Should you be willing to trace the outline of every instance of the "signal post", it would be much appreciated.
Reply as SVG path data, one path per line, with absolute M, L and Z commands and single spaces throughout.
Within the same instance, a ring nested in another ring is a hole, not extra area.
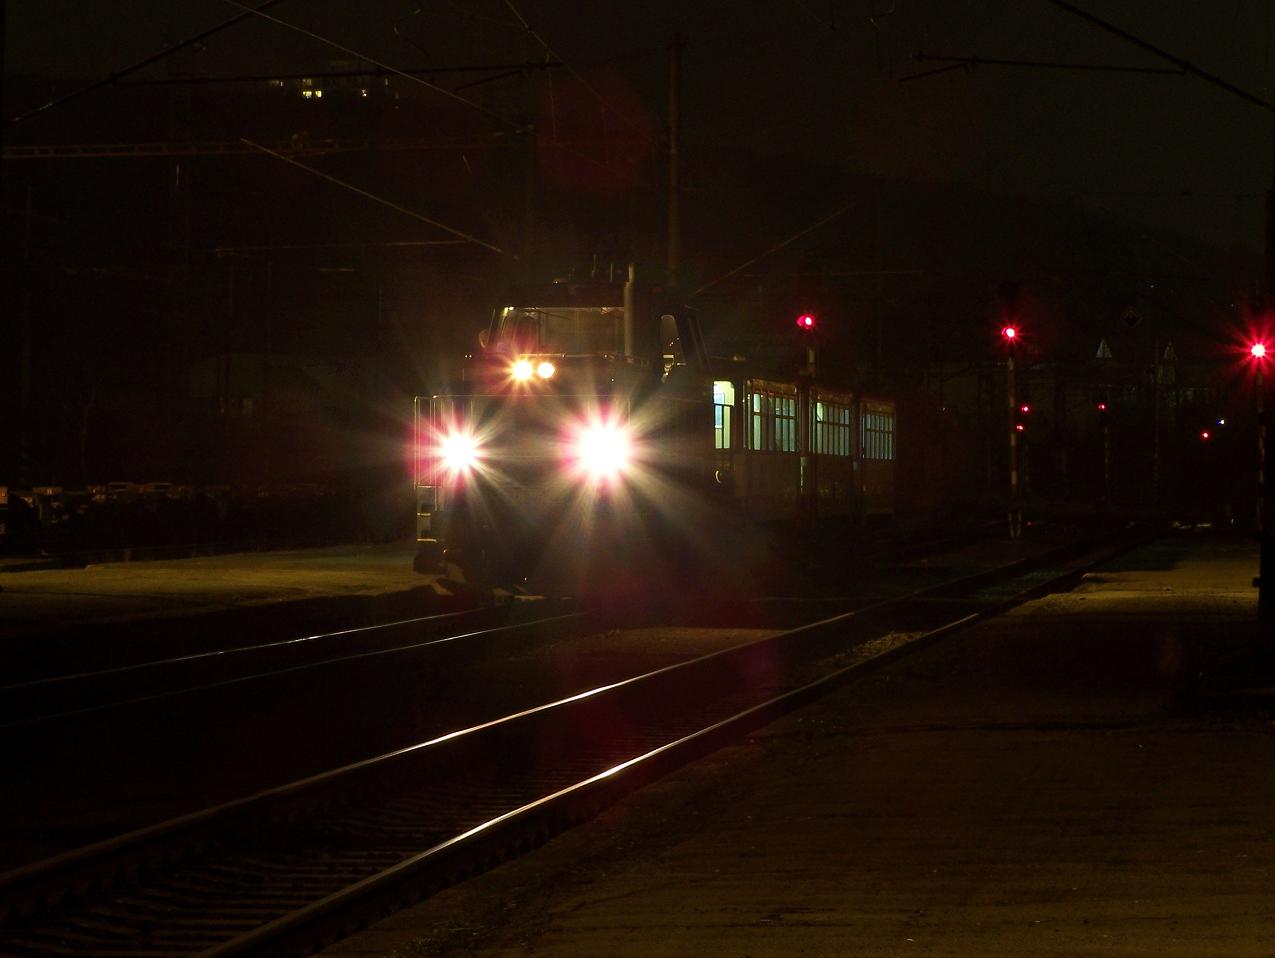
M 1023 517 L 1020 490 L 1020 480 L 1018 466 L 1018 432 L 1014 350 L 1019 334 L 1018 328 L 1011 324 L 1002 328 L 1002 337 L 1007 353 L 1007 371 L 1009 478 L 1008 527 L 1010 539 L 1017 539 L 1022 537 Z
M 1254 582 L 1258 589 L 1259 654 L 1268 664 L 1275 664 L 1275 607 L 1275 600 L 1272 596 L 1272 588 L 1275 583 L 1275 569 L 1272 569 L 1271 516 L 1267 479 L 1268 455 L 1264 367 L 1267 361 L 1267 347 L 1263 341 L 1251 345 L 1250 352 L 1254 365 L 1257 421 L 1257 478 L 1255 524 L 1259 547 L 1259 567 Z

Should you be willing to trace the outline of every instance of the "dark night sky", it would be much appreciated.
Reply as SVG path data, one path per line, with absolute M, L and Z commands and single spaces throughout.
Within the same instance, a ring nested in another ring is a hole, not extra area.
M 630 88 L 658 125 L 664 112 L 665 43 L 677 31 L 686 39 L 684 125 L 687 142 L 747 144 L 752 149 L 800 153 L 836 161 L 852 171 L 1068 200 L 1183 233 L 1219 247 L 1261 248 L 1261 193 L 1269 184 L 1272 163 L 1269 118 L 1264 112 L 1192 77 L 1048 71 L 988 66 L 901 84 L 898 78 L 934 67 L 912 62 L 914 52 L 1162 67 L 1163 63 L 1042 0 L 966 2 L 882 0 L 675 4 L 663 2 L 606 5 L 518 0 L 513 5 L 563 60 L 581 72 L 603 71 Z M 99 76 L 234 14 L 228 2 L 152 0 L 10 0 L 6 5 L 6 73 Z M 398 67 L 527 60 L 546 55 L 501 0 L 439 2 L 287 0 L 270 13 Z M 1168 5 L 1152 0 L 1090 0 L 1084 8 L 1260 96 L 1271 96 L 1273 17 L 1262 0 L 1221 0 L 1215 4 Z M 254 20 L 210 39 L 206 50 L 173 57 L 174 70 L 198 74 L 319 70 L 342 54 L 272 23 Z M 9 114 L 30 105 L 9 101 Z
M 597 257 L 662 264 L 665 176 L 658 143 L 666 112 L 667 41 L 683 37 L 683 285 L 690 292 L 842 207 L 848 214 L 698 299 L 713 348 L 782 356 L 792 329 L 771 322 L 794 308 L 822 313 L 825 361 L 908 386 L 923 362 L 986 356 L 999 310 L 1022 311 L 1043 359 L 1087 362 L 1114 325 L 1122 358 L 1148 355 L 1170 334 L 1190 357 L 1216 357 L 1250 316 L 1263 246 L 1263 197 L 1273 170 L 1270 114 L 1194 77 L 983 67 L 901 82 L 938 64 L 915 62 L 914 53 L 1158 67 L 1165 63 L 1044 0 L 801 0 L 600 5 L 572 0 L 282 0 L 269 13 L 357 52 L 354 56 L 262 18 L 251 18 L 128 79 L 315 73 L 358 66 L 362 56 L 407 69 L 536 61 L 551 54 L 518 20 L 523 16 L 568 69 L 465 88 L 475 110 L 396 80 L 365 100 L 350 88 L 319 101 L 263 84 L 102 90 L 6 130 L 6 144 L 330 136 L 388 141 L 535 125 L 536 137 L 505 136 L 506 147 L 304 154 L 310 164 L 522 255 L 503 259 L 477 246 L 392 251 L 387 244 L 442 239 L 440 230 L 265 156 L 198 155 L 193 158 L 6 160 L 4 186 L 9 270 L 31 341 L 30 396 L 20 400 L 18 350 L 0 356 L 1 425 L 34 437 L 32 477 L 100 479 L 138 473 L 200 479 L 275 474 L 285 458 L 301 475 L 375 456 L 349 453 L 349 436 L 397 435 L 415 392 L 445 377 L 448 361 L 470 347 L 499 286 L 516 279 L 556 277 Z M 34 90 L 50 79 L 67 92 L 240 13 L 226 0 L 9 0 L 5 5 L 5 115 L 39 105 Z M 1170 5 L 1156 0 L 1080 0 L 1093 13 L 1261 97 L 1271 97 L 1275 11 L 1269 0 Z M 297 455 L 271 455 L 272 436 L 291 432 L 283 370 L 271 379 L 271 415 L 231 420 L 235 400 L 267 389 L 230 373 L 231 354 L 262 355 L 271 350 L 299 358 L 290 371 L 327 384 L 294 395 L 341 413 Z M 1148 321 L 1123 332 L 1117 324 L 1132 307 Z M 205 442 L 209 422 L 227 430 L 222 441 Z

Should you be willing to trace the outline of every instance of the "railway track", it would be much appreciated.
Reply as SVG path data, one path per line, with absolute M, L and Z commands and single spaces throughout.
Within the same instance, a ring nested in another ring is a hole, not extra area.
M 96 721 L 97 713 L 120 707 L 143 705 L 256 681 L 301 669 L 315 669 L 351 662 L 363 657 L 415 651 L 434 643 L 480 637 L 505 624 L 534 629 L 530 614 L 512 618 L 509 606 L 482 607 L 249 645 L 227 647 L 82 672 L 52 675 L 0 685 L 0 730 L 74 719 Z M 764 609 L 777 604 L 792 607 L 787 619 L 822 617 L 866 601 L 837 597 L 820 599 L 787 597 L 757 599 L 750 609 L 735 608 L 744 624 L 755 625 L 775 617 Z M 891 546 L 873 557 L 900 559 L 938 552 L 957 541 L 952 534 L 924 541 Z M 547 621 L 571 611 L 571 602 L 543 600 L 524 604 L 538 620 Z M 990 535 L 993 526 L 983 524 L 972 533 L 980 538 Z
M 184 955 L 297 954 L 309 952 L 396 908 L 532 846 L 644 783 L 896 657 L 1016 602 L 1077 578 L 1084 570 L 1146 540 L 1130 530 L 1117 541 L 1067 549 L 1055 556 L 1001 568 L 500 717 L 353 765 L 135 832 L 0 876 L 0 952 L 22 955 Z
M 363 657 L 415 651 L 425 646 L 488 633 L 508 623 L 506 608 L 483 608 L 410 619 L 270 642 L 229 648 L 73 674 L 66 674 L 0 686 L 0 728 L 19 727 L 73 718 L 87 718 L 105 710 L 194 694 L 233 684 L 265 680 L 293 670 L 331 667 Z M 531 621 L 510 624 L 513 629 L 535 627 Z M 555 618 L 554 612 L 545 607 L 539 620 Z
M 544 649 L 593 629 L 588 617 L 568 613 L 476 630 L 474 617 L 399 623 L 393 628 L 327 636 L 331 643 L 299 642 L 245 651 L 228 676 L 218 657 L 145 668 L 146 677 L 125 673 L 126 685 L 110 680 L 92 690 L 119 693 L 75 708 L 74 681 L 44 711 L 0 726 L 0 752 L 6 756 L 6 777 L 13 787 L 0 790 L 0 871 L 155 822 L 397 748 L 445 730 L 477 722 L 544 699 L 533 686 L 523 690 L 508 683 L 520 672 L 537 678 Z M 481 685 L 474 675 L 504 675 L 505 683 Z

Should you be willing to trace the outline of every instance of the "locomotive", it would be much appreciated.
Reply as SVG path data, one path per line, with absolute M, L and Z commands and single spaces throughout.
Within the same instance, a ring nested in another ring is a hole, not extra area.
M 890 400 L 863 397 L 816 379 L 813 358 L 802 371 L 708 355 L 695 311 L 662 289 L 640 286 L 632 266 L 625 282 L 562 282 L 522 289 L 496 311 L 452 389 L 415 401 L 416 571 L 449 573 L 483 585 L 534 582 L 573 592 L 626 585 L 658 575 L 684 583 L 687 570 L 717 567 L 759 526 L 806 529 L 832 524 L 861 525 L 890 516 L 894 509 L 895 411 Z

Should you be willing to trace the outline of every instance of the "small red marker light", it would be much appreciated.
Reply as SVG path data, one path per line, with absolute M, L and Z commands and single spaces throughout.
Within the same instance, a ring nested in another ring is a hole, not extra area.
M 1202 430 L 1200 434 L 1201 441 L 1206 441 L 1210 440 L 1211 436 L 1210 432 L 1207 430 Z
M 1106 412 L 1108 407 L 1106 402 L 1097 402 L 1097 410 L 1100 412 Z
M 1031 408 L 1030 404 L 1023 403 L 1019 408 L 1022 414 L 1028 414 L 1031 412 Z
M 805 313 L 798 316 L 796 322 L 798 327 L 804 330 L 812 330 L 815 326 L 816 322 L 815 317 L 811 314 Z
M 1016 432 L 1025 432 L 1025 427 L 1021 422 L 1015 425 Z
M 1018 329 L 1012 325 L 1008 325 L 1003 328 L 1001 332 L 1004 339 L 1010 342 L 1014 341 L 1018 336 Z

